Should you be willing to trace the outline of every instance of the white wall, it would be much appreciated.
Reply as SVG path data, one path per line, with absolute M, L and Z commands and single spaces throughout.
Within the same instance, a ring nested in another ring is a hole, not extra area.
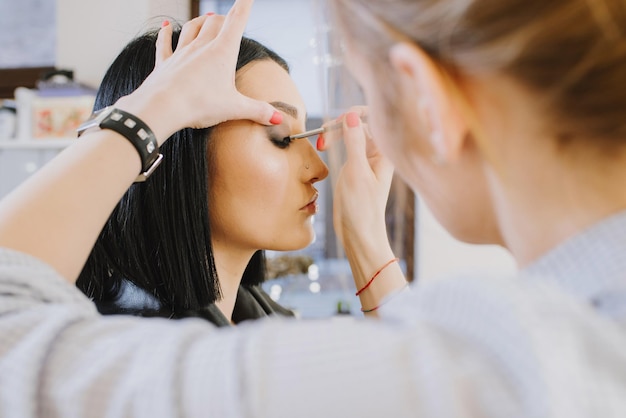
M 185 21 L 189 18 L 189 0 L 57 0 L 57 67 L 74 69 L 76 80 L 97 86 L 111 62 L 130 39 L 149 28 L 158 27 L 165 17 Z M 314 63 L 317 51 L 313 43 L 315 36 L 315 13 L 312 0 L 263 0 L 255 3 L 245 34 L 274 49 L 289 62 L 293 79 L 303 95 L 309 114 L 313 116 L 323 116 L 321 79 L 318 66 Z
M 260 42 L 274 50 L 289 63 L 292 77 L 303 97 L 309 116 L 323 117 L 322 94 L 323 87 L 321 83 L 320 70 L 315 61 L 318 52 L 314 44 L 316 31 L 316 12 L 313 0 L 263 0 L 255 2 L 245 35 Z
M 74 69 L 76 79 L 95 87 L 99 84 L 108 66 L 128 41 L 146 29 L 159 26 L 165 17 L 186 21 L 189 17 L 189 0 L 57 0 L 57 67 Z M 317 51 L 313 43 L 315 39 L 315 13 L 313 0 L 264 0 L 255 2 L 245 34 L 263 43 L 285 58 L 291 67 L 291 74 L 305 101 L 309 114 L 313 116 L 323 116 L 322 89 L 320 70 L 315 63 Z
M 148 28 L 159 27 L 164 17 L 172 18 L 184 21 L 189 17 L 190 0 L 57 0 L 57 30 L 56 67 L 75 70 L 75 78 L 79 81 L 97 87 L 107 68 L 128 41 Z

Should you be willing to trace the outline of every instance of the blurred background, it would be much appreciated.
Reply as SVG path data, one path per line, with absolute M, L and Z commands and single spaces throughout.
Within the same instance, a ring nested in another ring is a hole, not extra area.
M 159 27 L 163 19 L 185 22 L 190 17 L 211 11 L 224 14 L 232 4 L 230 0 L 0 0 L 0 104 L 0 197 L 5 195 L 75 139 L 75 129 L 91 112 L 94 91 L 110 63 L 129 40 L 148 29 Z M 292 76 L 305 100 L 309 117 L 307 128 L 317 128 L 326 119 L 337 115 L 350 105 L 362 103 L 358 90 L 346 74 L 339 55 L 331 53 L 338 40 L 326 20 L 323 0 L 256 0 L 246 35 L 267 45 L 289 62 Z M 342 157 L 339 149 L 322 156 L 331 167 L 331 177 L 320 185 L 320 213 L 315 217 L 316 241 L 307 249 L 292 253 L 268 252 L 270 279 L 264 286 L 269 294 L 285 306 L 293 308 L 304 318 L 317 318 L 338 315 L 361 316 L 349 267 L 335 238 L 332 225 L 332 171 L 336 172 Z M 514 272 L 514 263 L 506 251 L 494 246 L 471 246 L 452 239 L 435 221 L 430 213 L 399 179 L 395 179 L 387 212 L 388 229 L 394 249 L 409 280 L 433 280 L 463 271 Z

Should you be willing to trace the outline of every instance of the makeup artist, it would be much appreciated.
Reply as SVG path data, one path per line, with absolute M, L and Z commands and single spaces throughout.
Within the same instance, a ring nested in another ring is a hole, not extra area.
M 231 118 L 250 118 L 264 125 L 281 121 L 270 106 L 241 97 L 232 86 L 237 48 L 252 1 L 238 0 L 222 25 L 217 17 L 199 18 L 186 25 L 175 54 L 168 43 L 171 28 L 164 27 L 158 41 L 158 66 L 142 87 L 116 104 L 135 128 L 124 129 L 111 116 L 100 130 L 92 130 L 0 204 L 0 339 L 0 416 L 105 416 L 416 417 L 626 417 L 626 161 L 626 79 L 626 3 L 622 0 L 436 0 L 330 0 L 331 11 L 344 38 L 348 65 L 366 93 L 371 138 L 366 136 L 360 107 L 340 118 L 348 159 L 341 172 L 335 195 L 335 225 L 351 263 L 364 311 L 381 319 L 346 322 L 269 320 L 222 331 L 200 320 L 167 321 L 159 318 L 102 318 L 73 284 L 108 213 L 138 173 L 154 166 L 155 150 L 135 151 L 138 135 L 159 146 L 169 134 L 185 126 L 208 126 Z M 383 211 L 392 170 L 390 161 L 453 236 L 469 242 L 502 244 L 514 255 L 520 267 L 519 274 L 511 278 L 466 274 L 408 289 L 385 235 Z M 327 134 L 318 143 L 325 150 L 338 139 Z

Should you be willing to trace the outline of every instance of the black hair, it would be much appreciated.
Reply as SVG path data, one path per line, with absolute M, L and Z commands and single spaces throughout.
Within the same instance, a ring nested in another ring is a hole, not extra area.
M 181 317 L 187 311 L 203 308 L 221 298 L 220 288 L 212 250 L 208 198 L 211 162 L 210 143 L 211 129 L 195 129 L 187 128 L 173 134 L 162 147 L 163 161 L 147 182 L 132 185 L 117 205 L 106 223 L 77 281 L 77 286 L 90 298 L 104 306 L 116 298 L 126 280 L 158 299 L 160 310 L 168 312 L 166 316 Z M 108 69 L 98 90 L 94 111 L 113 104 L 121 97 L 127 95 L 137 89 L 154 68 L 157 31 L 151 31 L 132 40 L 123 50 Z M 254 40 L 242 38 L 236 70 L 254 61 L 272 60 L 289 72 L 288 64 L 275 53 Z M 248 263 L 242 278 L 242 286 L 259 285 L 265 279 L 265 259 L 263 251 L 257 251 Z M 173 46 L 177 44 L 180 33 L 178 28 L 173 35 Z

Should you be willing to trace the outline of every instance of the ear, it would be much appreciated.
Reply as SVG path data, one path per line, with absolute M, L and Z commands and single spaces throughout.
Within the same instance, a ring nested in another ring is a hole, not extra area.
M 398 43 L 390 49 L 389 57 L 392 67 L 396 72 L 396 76 L 402 81 L 402 86 L 407 88 L 406 93 L 412 95 L 406 103 L 413 103 L 412 108 L 407 109 L 408 115 L 414 119 L 422 122 L 424 131 L 428 133 L 428 139 L 433 149 L 436 161 L 451 162 L 458 158 L 462 149 L 467 127 L 458 108 L 455 104 L 458 99 L 458 92 L 452 84 L 453 82 L 420 47 L 410 43 Z

